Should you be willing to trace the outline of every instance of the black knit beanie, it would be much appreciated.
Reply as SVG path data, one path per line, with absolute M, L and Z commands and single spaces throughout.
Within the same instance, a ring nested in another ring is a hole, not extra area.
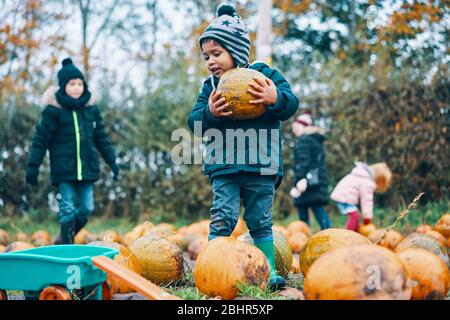
M 80 70 L 74 65 L 71 58 L 67 58 L 62 61 L 62 65 L 63 67 L 59 70 L 58 75 L 58 80 L 60 89 L 64 92 L 65 92 L 65 88 L 68 82 L 73 79 L 80 79 L 84 81 L 84 76 Z

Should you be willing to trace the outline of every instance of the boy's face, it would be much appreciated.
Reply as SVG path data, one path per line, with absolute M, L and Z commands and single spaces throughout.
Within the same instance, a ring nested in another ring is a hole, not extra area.
M 234 61 L 232 57 L 229 52 L 225 49 L 217 42 L 213 40 L 207 40 L 202 43 L 202 51 L 208 70 L 215 76 L 219 78 L 227 71 L 231 69 L 235 68 Z
M 84 88 L 84 84 L 82 80 L 80 79 L 73 79 L 69 81 L 66 86 L 65 89 L 66 94 L 72 98 L 77 99 L 83 94 Z

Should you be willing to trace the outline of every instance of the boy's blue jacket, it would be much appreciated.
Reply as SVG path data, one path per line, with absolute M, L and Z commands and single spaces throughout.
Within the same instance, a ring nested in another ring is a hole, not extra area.
M 258 118 L 246 120 L 235 120 L 224 117 L 218 118 L 213 116 L 209 110 L 208 103 L 209 97 L 213 89 L 211 78 L 214 82 L 214 88 L 218 85 L 219 79 L 215 77 L 206 79 L 203 84 L 195 105 L 188 118 L 188 125 L 195 135 L 209 136 L 215 138 L 208 138 L 207 147 L 207 153 L 223 161 L 210 161 L 210 156 L 204 159 L 203 171 L 211 179 L 217 175 L 230 174 L 241 172 L 250 172 L 271 175 L 283 176 L 283 171 L 281 135 L 281 121 L 287 120 L 296 113 L 299 103 L 297 98 L 293 93 L 289 84 L 279 71 L 273 69 L 263 62 L 255 62 L 248 67 L 258 71 L 274 82 L 277 88 L 277 103 L 267 106 L 265 113 Z M 216 139 L 219 131 L 224 141 Z M 245 139 L 245 144 L 239 144 L 237 139 Z M 245 154 L 244 161 L 237 159 L 238 153 L 241 157 Z M 201 132 L 194 127 L 201 124 Z M 256 132 L 256 140 L 248 137 L 254 137 Z M 218 129 L 212 131 L 208 129 Z M 238 147 L 243 145 L 243 149 Z

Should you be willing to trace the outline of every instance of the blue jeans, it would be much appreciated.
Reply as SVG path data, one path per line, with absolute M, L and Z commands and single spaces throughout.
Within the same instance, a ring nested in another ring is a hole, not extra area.
M 78 222 L 78 224 L 82 225 L 86 224 L 88 218 L 92 213 L 94 209 L 94 203 L 93 182 L 82 182 L 61 182 L 59 185 L 59 191 L 61 198 L 59 203 L 60 215 L 60 223 Z
M 272 232 L 272 214 L 270 210 L 272 206 L 275 188 L 276 177 L 242 172 L 237 174 L 221 175 L 212 178 L 213 204 L 211 211 L 211 218 L 209 240 L 222 236 L 230 236 L 234 229 L 238 221 L 241 197 L 245 211 L 243 216 L 244 220 L 255 243 L 269 241 L 273 241 Z
M 327 213 L 324 208 L 320 205 L 314 205 L 310 207 L 313 211 L 315 217 L 319 225 L 322 230 L 327 229 L 331 227 L 331 225 L 328 214 Z M 299 207 L 297 206 L 299 217 L 300 220 L 308 224 L 309 220 L 308 207 Z

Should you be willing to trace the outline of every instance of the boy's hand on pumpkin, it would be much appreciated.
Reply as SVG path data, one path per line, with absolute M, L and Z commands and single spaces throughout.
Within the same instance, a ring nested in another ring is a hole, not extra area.
M 221 97 L 221 92 L 215 90 L 214 89 L 209 98 L 209 110 L 214 117 L 226 117 L 231 115 L 233 111 L 227 111 L 227 109 L 226 108 L 230 105 L 229 104 L 225 102 L 225 98 Z
M 254 78 L 254 82 L 249 83 L 250 88 L 246 91 L 251 94 L 257 98 L 256 100 L 251 100 L 250 103 L 253 104 L 257 104 L 274 105 L 278 99 L 277 89 L 273 81 L 267 78 L 264 80 L 258 78 Z

